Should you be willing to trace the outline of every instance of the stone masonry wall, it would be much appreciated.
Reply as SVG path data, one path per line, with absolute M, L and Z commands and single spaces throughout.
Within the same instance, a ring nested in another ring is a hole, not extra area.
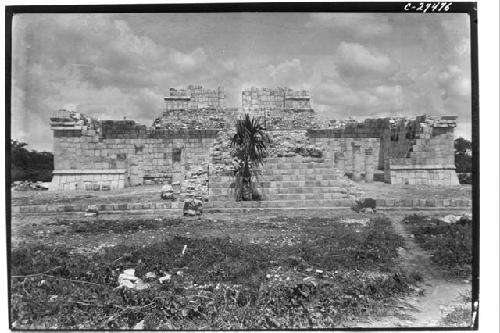
M 311 106 L 310 95 L 308 91 L 297 91 L 287 88 L 280 87 L 276 88 L 264 88 L 260 89 L 253 87 L 242 92 L 242 109 L 244 113 L 248 113 L 252 116 L 260 119 L 268 130 L 318 128 L 319 124 L 315 113 Z
M 454 136 L 453 132 L 456 125 L 456 116 L 433 117 L 421 116 L 411 121 L 401 121 L 395 124 L 391 129 L 390 143 L 387 144 L 389 152 L 385 159 L 385 181 L 392 184 L 417 184 L 446 186 L 451 185 L 458 185 L 458 179 L 455 172 L 454 157 Z
M 255 117 L 270 118 L 274 117 L 276 118 L 280 116 L 278 113 L 284 110 L 292 110 L 296 112 L 305 111 L 312 111 L 309 92 L 305 91 L 296 91 L 285 87 L 271 88 L 257 88 L 253 87 L 242 91 L 242 106 L 243 112 L 248 113 Z
M 181 89 L 169 88 L 169 94 L 164 98 L 166 111 L 177 110 L 215 108 L 225 108 L 225 95 L 223 86 L 216 89 L 205 89 L 201 86 L 197 85 L 190 85 L 185 89 Z
M 378 169 L 378 160 L 380 145 L 380 139 L 375 137 L 367 137 L 359 133 L 355 135 L 352 133 L 346 132 L 343 130 L 309 130 L 308 134 L 312 143 L 321 144 L 324 148 L 325 158 L 334 161 L 335 168 L 340 170 L 344 174 L 354 174 L 355 171 L 365 175 L 367 174 L 367 170 L 372 173 Z
M 104 179 L 97 174 L 107 174 L 109 170 L 124 170 L 124 181 L 123 186 L 130 186 L 154 182 L 181 182 L 186 174 L 194 169 L 208 168 L 209 150 L 213 143 L 217 130 L 181 130 L 175 131 L 147 128 L 132 121 L 102 121 L 98 129 L 79 129 L 71 130 L 67 128 L 63 130 L 53 127 L 54 133 L 54 159 L 55 173 L 61 170 L 81 170 L 81 180 L 89 170 L 94 170 L 95 183 Z M 64 188 L 64 183 L 57 187 Z

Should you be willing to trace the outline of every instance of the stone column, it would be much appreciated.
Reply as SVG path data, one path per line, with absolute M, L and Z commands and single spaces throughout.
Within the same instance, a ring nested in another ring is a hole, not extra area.
M 364 159 L 362 155 L 361 154 L 361 147 L 360 143 L 352 142 L 352 167 L 353 165 L 352 172 L 352 180 L 357 181 L 361 180 L 361 171 L 364 163 Z
M 343 175 L 345 174 L 345 157 L 343 152 L 335 152 L 334 155 L 335 168 Z
M 172 185 L 174 193 L 174 198 L 177 199 L 180 195 L 182 191 L 182 186 L 184 178 L 183 170 L 182 165 L 182 149 L 180 145 L 175 145 L 173 150 L 172 159 Z
M 369 183 L 373 182 L 374 171 L 373 158 L 373 148 L 369 148 L 365 149 L 365 181 Z

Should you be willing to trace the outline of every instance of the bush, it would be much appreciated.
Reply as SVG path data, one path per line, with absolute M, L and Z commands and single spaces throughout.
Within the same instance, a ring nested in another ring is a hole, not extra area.
M 429 218 L 419 215 L 410 215 L 403 220 L 409 227 L 409 232 L 415 235 L 415 239 L 421 245 L 423 249 L 430 252 L 432 261 L 437 264 L 445 270 L 447 275 L 452 278 L 470 278 L 471 274 L 472 256 L 472 220 L 462 217 L 458 222 L 449 224 L 442 221 L 436 218 Z
M 355 211 L 359 213 L 362 210 L 366 208 L 369 208 L 373 210 L 374 212 L 376 209 L 376 200 L 375 200 L 371 198 L 367 198 L 363 199 L 357 200 L 355 204 L 352 208 Z
M 462 184 L 472 184 L 472 174 L 470 173 L 459 173 L 457 174 L 459 181 L 459 183 Z
M 454 143 L 455 149 L 455 165 L 457 173 L 472 173 L 472 142 L 463 138 L 457 138 Z
M 27 180 L 34 181 L 51 181 L 52 177 L 52 172 L 54 168 L 54 163 L 53 154 L 49 152 L 38 152 L 34 150 L 30 151 L 25 148 L 28 144 L 21 142 L 11 140 L 11 182 L 16 181 L 23 181 Z

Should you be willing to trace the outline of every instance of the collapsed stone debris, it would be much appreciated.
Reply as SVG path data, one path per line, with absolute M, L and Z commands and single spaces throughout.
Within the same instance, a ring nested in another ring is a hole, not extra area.
M 29 181 L 14 181 L 11 186 L 12 190 L 17 191 L 44 191 L 48 190 L 48 188 L 45 184 L 40 181 L 35 182 Z
M 282 205 L 286 202 L 316 200 L 328 201 L 346 199 L 353 200 L 357 197 L 356 181 L 374 182 L 376 176 L 391 184 L 427 185 L 442 186 L 459 184 L 454 165 L 453 133 L 457 116 L 420 116 L 412 119 L 394 118 L 370 119 L 360 122 L 352 120 L 320 120 L 313 108 L 309 92 L 282 88 L 253 88 L 242 91 L 241 108 L 226 107 L 224 88 L 220 87 L 212 90 L 193 85 L 184 89 L 170 89 L 165 99 L 165 109 L 154 121 L 152 126 L 141 125 L 131 120 L 98 120 L 76 112 L 59 110 L 50 118 L 54 137 L 54 161 L 55 165 L 52 187 L 59 190 L 110 190 L 139 185 L 164 184 L 160 194 L 164 200 L 184 202 L 186 215 L 197 215 L 203 202 L 234 201 L 234 170 L 238 164 L 230 143 L 236 120 L 246 113 L 258 118 L 265 127 L 271 139 L 264 166 L 255 172 L 259 177 L 255 183 L 261 199 L 275 201 Z

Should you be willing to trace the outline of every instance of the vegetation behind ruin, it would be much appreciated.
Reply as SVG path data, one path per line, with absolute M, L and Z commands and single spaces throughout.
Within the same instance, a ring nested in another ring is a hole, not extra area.
M 52 178 L 52 172 L 54 168 L 54 157 L 52 153 L 48 152 L 39 152 L 35 150 L 30 150 L 26 149 L 27 143 L 11 140 L 11 181 L 26 181 L 24 180 L 37 181 L 50 182 Z

